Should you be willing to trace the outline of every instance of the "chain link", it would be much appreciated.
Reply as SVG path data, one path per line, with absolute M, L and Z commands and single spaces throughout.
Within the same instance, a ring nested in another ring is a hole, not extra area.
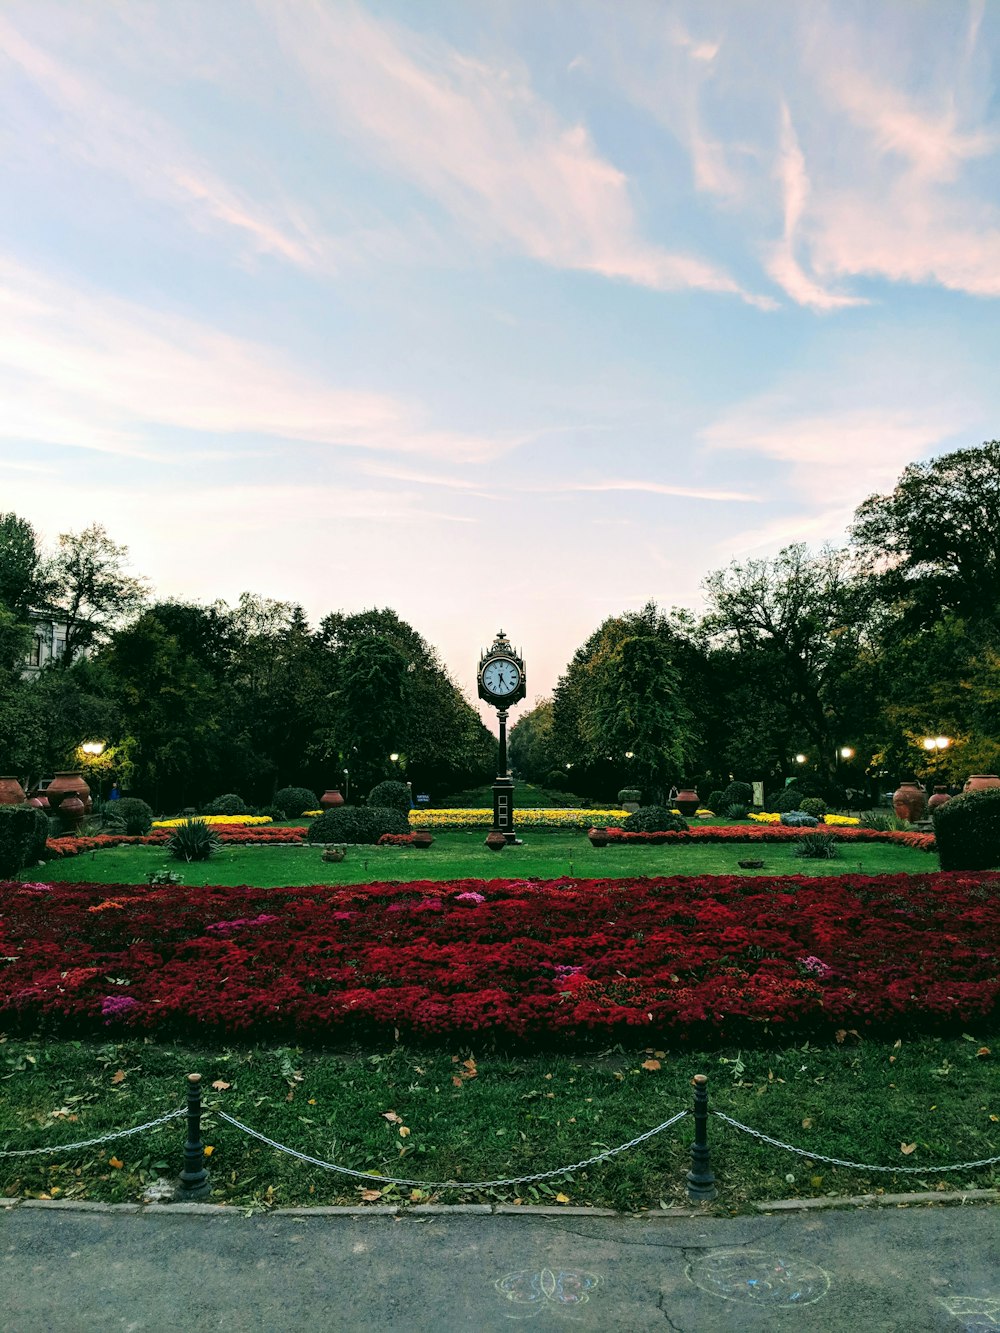
M 65 1145 L 58 1145 L 22 1150 L 0 1151 L 0 1158 L 24 1157 L 68 1152 L 101 1144 L 140 1133 L 168 1122 L 187 1113 L 187 1108 L 183 1107 L 137 1127 L 121 1131 L 116 1131 L 98 1138 Z
M 514 1178 L 478 1182 L 432 1181 L 399 1178 L 354 1170 L 302 1153 L 265 1136 L 220 1110 L 214 1112 L 218 1117 L 268 1146 L 312 1165 L 362 1180 L 370 1180 L 380 1184 L 392 1184 L 432 1190 L 451 1189 L 466 1192 L 526 1184 L 566 1175 L 611 1158 L 640 1144 L 672 1126 L 689 1114 L 686 1108 L 664 1122 L 629 1141 L 577 1163 L 552 1170 Z
M 933 1173 L 953 1172 L 990 1166 L 1000 1162 L 1000 1156 L 945 1166 L 883 1166 L 846 1161 L 785 1143 L 750 1127 L 717 1110 L 713 1110 L 713 1114 L 733 1127 L 773 1146 L 812 1160 L 854 1169 L 892 1174 L 907 1174 L 922 1175 Z

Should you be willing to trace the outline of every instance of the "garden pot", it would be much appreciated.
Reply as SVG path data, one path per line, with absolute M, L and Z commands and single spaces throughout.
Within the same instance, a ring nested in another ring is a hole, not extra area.
M 339 807 L 344 804 L 344 799 L 339 789 L 326 789 L 319 803 L 321 809 L 325 810 Z
M 344 848 L 329 847 L 324 850 L 322 857 L 323 861 L 329 863 L 338 863 L 344 860 L 346 854 Z
M 70 829 L 77 829 L 86 816 L 86 810 L 83 800 L 73 792 L 65 793 L 59 805 L 58 813 L 65 826 Z
M 673 804 L 682 816 L 687 817 L 694 816 L 699 808 L 700 802 L 697 791 L 692 788 L 684 788 L 678 794 Z
M 997 775 L 985 774 L 974 774 L 969 777 L 964 785 L 963 792 L 970 792 L 977 791 L 1000 787 L 1000 779 Z
M 428 831 L 416 831 L 412 836 L 412 841 L 411 845 L 418 848 L 427 849 L 433 844 L 433 836 Z
M 489 833 L 485 840 L 485 845 L 493 851 L 498 852 L 502 851 L 506 844 L 506 838 L 503 833 L 494 830 Z
M 747 859 L 738 861 L 738 867 L 745 869 L 759 869 L 764 867 L 764 860 L 755 860 Z
M 15 776 L 0 776 L 0 805 L 10 805 L 23 804 L 26 799 L 26 794 Z
M 92 804 L 89 787 L 78 771 L 59 771 L 44 792 L 50 808 L 54 810 L 60 808 L 65 799 L 71 795 L 75 796 L 81 801 L 85 813 L 89 812 Z
M 47 799 L 43 796 L 34 796 L 27 803 L 35 808 L 47 811 L 49 807 Z
M 922 821 L 926 816 L 927 808 L 927 799 L 924 791 L 917 783 L 903 781 L 893 795 L 893 806 L 895 814 L 900 818 L 915 823 Z
M 600 828 L 591 828 L 588 832 L 588 837 L 592 846 L 597 847 L 603 847 L 607 845 L 609 840 L 606 829 Z
M 928 801 L 928 810 L 932 813 L 948 802 L 950 797 L 945 786 L 939 785 L 934 787 L 934 792 Z

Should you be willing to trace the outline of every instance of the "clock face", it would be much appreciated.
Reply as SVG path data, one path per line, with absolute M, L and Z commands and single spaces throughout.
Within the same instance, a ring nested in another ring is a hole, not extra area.
M 514 663 L 505 659 L 494 659 L 487 664 L 483 670 L 482 677 L 484 687 L 492 694 L 499 697 L 505 697 L 512 694 L 516 691 L 520 681 L 520 671 Z

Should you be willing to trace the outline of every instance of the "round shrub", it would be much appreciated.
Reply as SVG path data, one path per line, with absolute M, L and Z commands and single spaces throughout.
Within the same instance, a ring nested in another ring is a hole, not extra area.
M 732 804 L 744 805 L 749 808 L 753 801 L 753 789 L 751 784 L 741 781 L 731 781 L 721 794 L 720 803 L 723 807 Z
M 822 798 L 814 796 L 807 796 L 802 799 L 800 807 L 805 813 L 812 815 L 818 819 L 822 819 L 827 812 L 826 802 Z
M 368 807 L 396 809 L 407 814 L 411 806 L 409 789 L 403 781 L 387 780 L 379 783 L 370 791 L 368 798 Z
M 801 789 L 794 786 L 787 786 L 767 802 L 767 808 L 769 812 L 780 814 L 802 810 L 802 800 L 807 799 Z
M 172 829 L 167 844 L 168 853 L 176 859 L 191 862 L 208 860 L 220 847 L 220 840 L 212 827 L 202 820 L 195 818 L 186 820 Z
M 120 798 L 115 804 L 117 817 L 124 823 L 126 835 L 135 836 L 142 836 L 149 832 L 153 821 L 153 810 L 146 802 L 138 798 L 130 797 Z
M 715 813 L 721 813 L 723 806 L 723 792 L 720 790 L 713 790 L 709 795 L 706 804 L 708 809 Z
M 646 806 L 634 811 L 623 821 L 621 826 L 625 831 L 650 833 L 661 832 L 683 832 L 689 829 L 688 822 L 663 806 Z
M 241 815 L 249 813 L 249 808 L 240 796 L 234 793 L 229 793 L 217 797 L 204 806 L 202 813 L 208 815 Z
M 1000 867 L 1000 788 L 965 793 L 954 797 L 934 812 L 933 821 L 941 870 L 982 870 Z
M 381 836 L 387 833 L 404 834 L 409 832 L 408 819 L 401 811 L 393 808 L 367 806 L 363 808 L 343 806 L 328 810 L 314 820 L 308 829 L 308 841 L 314 843 L 375 844 Z
M 566 774 L 563 770 L 555 769 L 548 773 L 545 779 L 545 785 L 550 788 L 560 790 L 568 788 L 568 779 Z
M 0 806 L 0 878 L 11 878 L 26 866 L 36 864 L 42 857 L 48 832 L 48 820 L 43 811 L 26 804 L 15 806 Z
M 318 803 L 318 799 L 314 792 L 303 787 L 295 787 L 289 786 L 276 791 L 272 804 L 282 812 L 280 817 L 284 819 L 295 819 L 307 810 L 316 810 Z
M 269 805 L 257 808 L 254 812 L 258 815 L 267 817 L 274 821 L 284 821 L 287 817 L 283 809 L 276 805 Z
M 623 788 L 617 792 L 617 801 L 620 803 L 638 803 L 641 798 L 641 793 L 640 789 L 634 788 Z

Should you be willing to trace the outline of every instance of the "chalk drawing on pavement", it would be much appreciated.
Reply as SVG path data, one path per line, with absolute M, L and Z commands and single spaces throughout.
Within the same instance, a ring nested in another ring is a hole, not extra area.
M 591 1294 L 601 1285 L 601 1278 L 590 1272 L 567 1269 L 544 1268 L 536 1271 L 527 1270 L 509 1273 L 495 1282 L 495 1290 L 513 1307 L 505 1313 L 508 1318 L 519 1319 L 531 1318 L 546 1311 L 572 1318 L 572 1312 L 589 1303 Z
M 727 1300 L 776 1308 L 796 1308 L 816 1303 L 826 1295 L 830 1287 L 830 1275 L 817 1265 L 807 1261 L 786 1258 L 761 1251 L 738 1249 L 710 1252 L 689 1263 L 686 1270 L 689 1280 L 701 1290 Z

